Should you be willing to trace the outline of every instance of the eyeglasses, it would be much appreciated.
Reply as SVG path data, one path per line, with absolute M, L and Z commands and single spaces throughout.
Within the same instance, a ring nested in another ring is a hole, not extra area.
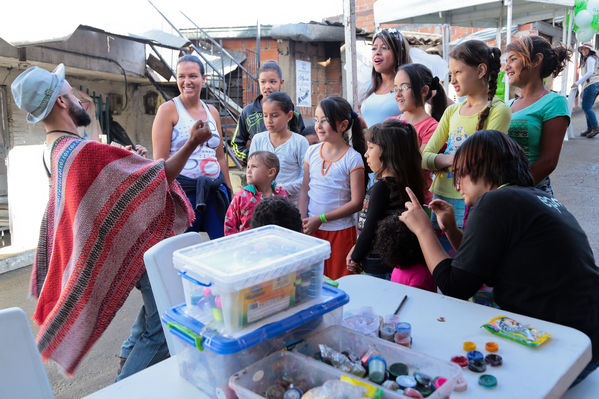
M 314 125 L 319 125 L 324 124 L 329 122 L 327 118 L 323 118 L 320 120 L 319 120 L 316 118 L 314 118 Z
M 403 84 L 398 87 L 394 87 L 394 93 L 396 94 L 403 93 L 403 92 L 408 90 L 412 88 L 411 87 L 409 84 Z

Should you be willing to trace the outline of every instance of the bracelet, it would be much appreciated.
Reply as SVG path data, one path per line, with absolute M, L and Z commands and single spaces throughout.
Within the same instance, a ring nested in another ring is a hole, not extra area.
M 325 213 L 322 213 L 320 216 L 320 220 L 322 223 L 326 223 L 327 221 L 326 216 L 325 218 Z

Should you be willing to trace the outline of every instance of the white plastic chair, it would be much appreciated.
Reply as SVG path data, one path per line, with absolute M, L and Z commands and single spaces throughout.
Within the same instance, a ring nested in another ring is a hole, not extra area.
M 53 398 L 49 382 L 26 315 L 22 309 L 14 307 L 0 310 L 0 398 L 26 398 L 30 399 L 47 398 Z
M 175 250 L 201 243 L 203 239 L 201 234 L 194 232 L 190 232 L 171 237 L 162 241 L 155 245 L 145 252 L 144 257 L 144 261 L 158 310 L 161 316 L 171 307 L 179 304 L 185 301 L 184 293 L 181 279 L 173 265 L 172 255 Z M 179 353 L 183 346 L 169 333 L 167 325 L 162 324 L 170 354 L 173 355 Z

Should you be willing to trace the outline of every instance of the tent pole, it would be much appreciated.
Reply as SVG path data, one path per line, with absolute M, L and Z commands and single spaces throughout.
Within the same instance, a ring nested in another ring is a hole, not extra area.
M 506 39 L 506 50 L 511 41 L 511 36 L 512 14 L 512 0 L 504 0 L 507 7 L 507 16 Z M 504 100 L 507 103 L 509 99 L 509 81 L 506 73 L 504 76 L 505 87 Z
M 449 52 L 450 32 L 450 28 L 448 24 L 443 24 L 442 27 L 442 41 L 443 57 L 444 61 L 448 63 L 449 61 Z M 448 93 L 449 83 L 449 79 L 445 79 L 444 84 L 444 89 L 446 93 Z
M 567 30 L 566 44 L 565 44 L 567 48 L 570 48 L 572 39 L 572 32 L 574 16 L 574 9 L 570 7 L 567 11 L 569 18 Z M 569 81 L 569 68 L 570 62 L 568 62 L 563 73 L 562 80 L 563 81 L 562 86 L 563 90 L 562 95 L 566 95 L 566 91 L 568 90 Z M 574 138 L 574 134 L 571 122 L 564 138 L 565 142 L 570 138 Z M 574 70 L 576 74 L 576 67 L 577 57 L 575 57 L 575 64 Z M 564 28 L 563 23 L 561 28 Z M 578 54 L 578 51 L 575 53 Z M 574 90 L 570 90 L 571 92 Z
M 355 0 L 343 0 L 344 8 L 345 45 L 346 77 L 346 93 L 345 97 L 352 106 L 355 110 L 357 106 L 357 72 L 356 49 L 356 30 L 355 7 Z

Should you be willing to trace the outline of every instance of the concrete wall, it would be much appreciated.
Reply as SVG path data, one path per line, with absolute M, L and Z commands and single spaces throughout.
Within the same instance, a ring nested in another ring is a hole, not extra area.
M 298 107 L 308 125 L 310 125 L 318 102 L 327 96 L 336 95 L 342 95 L 342 86 L 340 50 L 341 43 L 335 42 L 299 42 L 288 40 L 275 40 L 262 37 L 260 57 L 262 63 L 269 60 L 277 61 L 281 68 L 285 82 L 281 90 L 287 93 L 295 102 L 296 86 L 295 60 L 303 60 L 311 63 L 312 92 L 312 107 Z M 256 39 L 227 39 L 223 41 L 223 46 L 228 49 L 239 50 L 249 49 L 256 52 Z M 243 95 L 244 106 L 255 99 Z M 243 81 L 245 88 L 247 83 Z

